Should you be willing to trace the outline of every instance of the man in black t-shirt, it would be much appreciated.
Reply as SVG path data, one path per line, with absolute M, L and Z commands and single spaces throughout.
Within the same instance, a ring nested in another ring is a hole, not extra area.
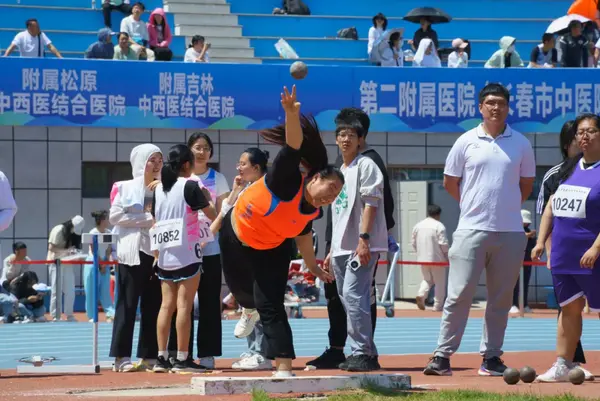
M 346 312 L 339 297 L 335 281 L 324 284 L 330 327 L 328 334 L 330 347 L 318 358 L 307 362 L 307 366 L 313 366 L 319 369 L 336 369 L 340 363 L 345 361 L 344 349 L 347 336 Z M 384 210 L 388 232 L 396 225 L 393 216 L 394 208 L 394 200 L 392 195 L 386 166 L 381 157 L 375 150 L 368 147 L 366 139 L 370 125 L 370 120 L 368 115 L 360 109 L 354 108 L 347 108 L 340 111 L 335 120 L 336 124 L 358 120 L 364 128 L 364 135 L 360 140 L 361 154 L 372 159 L 379 168 L 384 178 Z M 325 255 L 329 254 L 332 237 L 332 223 L 331 206 L 328 206 L 326 214 L 327 224 L 325 240 L 326 244 Z M 375 293 L 375 278 L 377 270 L 377 265 L 374 272 L 372 298 L 371 310 L 373 333 L 375 330 L 377 315 L 377 305 Z M 339 168 L 342 164 L 341 154 L 336 160 L 335 167 Z

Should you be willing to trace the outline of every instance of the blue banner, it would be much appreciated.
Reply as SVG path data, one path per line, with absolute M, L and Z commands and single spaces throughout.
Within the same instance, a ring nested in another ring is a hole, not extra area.
M 279 101 L 282 87 L 296 84 L 303 112 L 314 115 L 323 130 L 334 130 L 333 119 L 341 108 L 352 106 L 363 108 L 372 118 L 372 131 L 405 132 L 461 132 L 477 125 L 480 121 L 478 93 L 488 82 L 501 82 L 511 93 L 509 123 L 520 132 L 558 132 L 564 122 L 583 112 L 600 113 L 600 80 L 595 69 L 453 69 L 316 66 L 309 66 L 308 76 L 303 80 L 293 80 L 286 65 L 190 64 L 174 62 L 149 62 L 63 59 L 0 58 L 0 125 L 75 126 L 103 127 L 255 130 L 275 125 L 283 120 L 283 112 Z

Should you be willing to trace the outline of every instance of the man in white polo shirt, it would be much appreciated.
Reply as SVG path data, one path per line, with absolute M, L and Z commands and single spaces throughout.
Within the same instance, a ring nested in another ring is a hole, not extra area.
M 483 123 L 462 135 L 455 143 L 448 155 L 444 173 L 444 188 L 460 203 L 460 214 L 458 226 L 453 235 L 453 243 L 449 251 L 448 295 L 444 307 L 437 349 L 424 371 L 425 375 L 452 375 L 449 357 L 458 350 L 467 322 L 470 308 L 482 271 L 486 270 L 487 304 L 480 350 L 483 361 L 478 373 L 482 376 L 501 376 L 506 368 L 500 357 L 509 313 L 512 303 L 512 293 L 521 268 L 526 241 L 521 218 L 521 206 L 531 193 L 535 176 L 535 161 L 532 146 L 527 138 L 506 124 L 510 95 L 507 89 L 498 84 L 488 84 L 479 93 L 479 110 L 483 118 Z
M 4 56 L 7 57 L 17 48 L 21 57 L 40 58 L 45 56 L 45 50 L 46 46 L 57 58 L 62 58 L 62 56 L 54 46 L 48 37 L 40 29 L 38 21 L 35 19 L 30 19 L 26 21 L 26 30 L 18 33 L 13 40 L 11 44 L 6 51 Z

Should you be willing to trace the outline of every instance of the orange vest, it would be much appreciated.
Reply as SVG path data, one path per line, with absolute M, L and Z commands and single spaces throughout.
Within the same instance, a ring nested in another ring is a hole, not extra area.
M 286 239 L 298 236 L 309 222 L 318 217 L 319 211 L 309 214 L 305 214 L 300 211 L 301 202 L 303 197 L 304 179 L 302 181 L 299 191 L 291 201 L 283 201 L 279 199 L 267 188 L 265 176 L 248 187 L 241 195 L 234 207 L 234 212 L 238 237 L 244 243 L 253 249 L 266 250 L 275 248 L 283 243 Z

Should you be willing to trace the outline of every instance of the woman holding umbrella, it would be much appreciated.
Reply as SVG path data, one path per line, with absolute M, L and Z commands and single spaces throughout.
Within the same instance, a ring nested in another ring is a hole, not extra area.
M 431 28 L 431 25 L 435 23 L 447 23 L 451 21 L 451 17 L 446 13 L 438 8 L 428 7 L 419 7 L 410 11 L 403 19 L 407 21 L 420 24 L 420 28 L 415 33 L 413 39 L 409 41 L 409 43 L 415 52 L 419 47 L 421 40 L 428 38 L 432 40 L 436 49 L 438 48 L 439 44 L 437 32 Z

